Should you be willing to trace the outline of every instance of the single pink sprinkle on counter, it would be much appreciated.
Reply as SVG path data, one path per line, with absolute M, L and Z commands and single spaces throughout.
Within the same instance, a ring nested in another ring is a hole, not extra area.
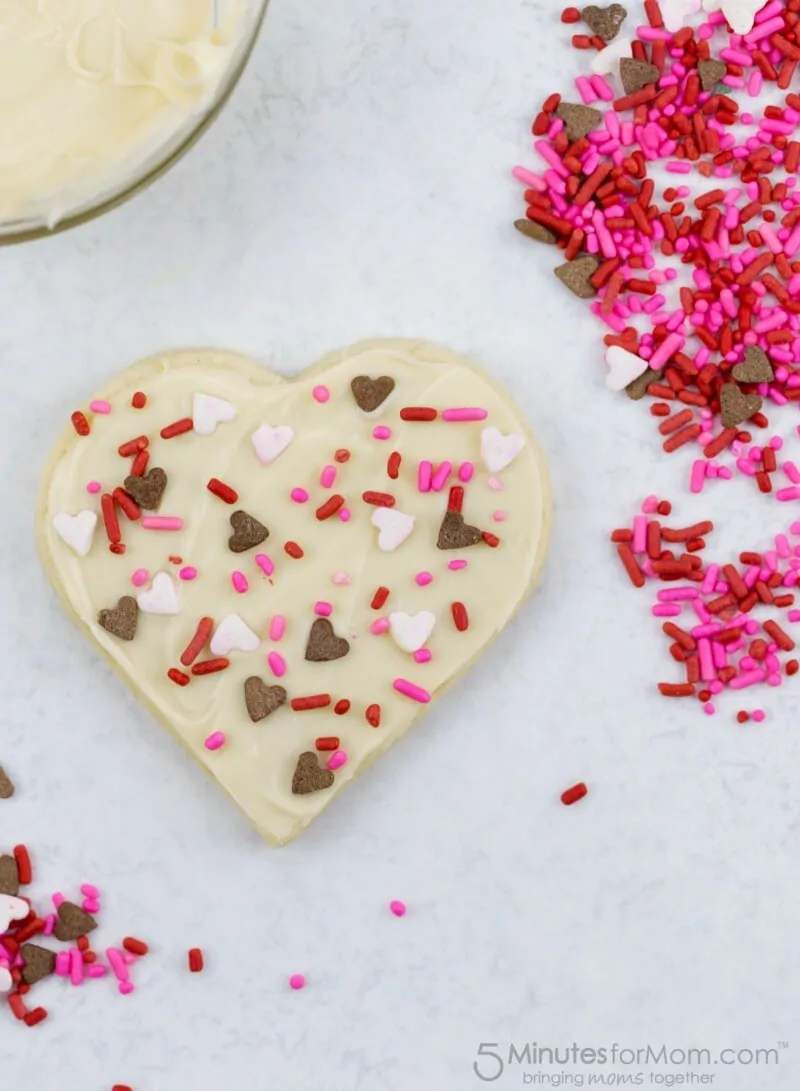
M 349 522 L 351 517 L 351 513 L 349 509 L 345 507 L 343 507 L 339 510 L 338 515 L 340 521 L 345 522 Z
M 418 491 L 425 494 L 431 490 L 433 467 L 431 461 L 421 461 L 418 470 Z
M 392 914 L 398 917 L 403 917 L 407 911 L 407 907 L 405 903 L 399 900 L 392 900 L 389 904 L 389 908 Z
M 221 731 L 217 731 L 208 736 L 205 740 L 204 743 L 205 748 L 211 751 L 215 751 L 223 746 L 226 740 L 225 734 Z
M 180 531 L 183 527 L 183 519 L 179 517 L 167 516 L 146 516 L 141 519 L 141 526 L 145 529 L 149 529 L 163 531 Z
M 319 403 L 326 403 L 330 398 L 330 391 L 324 384 L 313 387 L 312 394 L 315 400 Z
M 269 638 L 273 641 L 280 641 L 285 633 L 286 621 L 285 616 L 281 615 L 275 615 L 271 620 L 269 630 Z
M 231 581 L 234 588 L 238 593 L 243 593 L 247 592 L 249 588 L 249 584 L 246 577 L 243 572 L 236 570 L 231 574 Z
M 421 648 L 413 653 L 413 657 L 416 662 L 422 664 L 429 662 L 432 658 L 432 654 L 428 648 Z
M 390 627 L 390 624 L 387 618 L 377 618 L 370 626 L 370 632 L 375 635 L 380 635 L 388 631 Z
M 315 604 L 314 611 L 317 616 L 328 617 L 332 614 L 333 608 L 331 603 L 319 600 Z
M 433 575 L 427 571 L 421 571 L 415 577 L 415 582 L 420 586 L 428 586 L 433 580 Z
M 89 481 L 86 486 L 86 491 L 91 494 L 96 494 L 102 491 L 102 486 L 100 482 L 96 481 Z
M 761 709 L 755 709 L 751 715 L 751 717 L 754 721 L 759 723 L 764 721 L 766 713 Z
M 372 433 L 373 437 L 379 440 L 388 440 L 391 436 L 391 429 L 385 426 L 376 426 Z
M 337 750 L 332 754 L 327 763 L 327 768 L 332 771 L 336 771 L 348 763 L 348 756 L 346 752 L 342 750 Z
M 257 554 L 255 557 L 255 562 L 264 574 L 268 577 L 274 573 L 275 566 L 270 557 L 264 554 Z
M 85 883 L 80 886 L 80 891 L 84 896 L 95 899 L 99 898 L 99 891 L 97 887 L 92 884 Z
M 291 490 L 290 495 L 291 499 L 296 503 L 303 504 L 307 502 L 309 498 L 308 492 L 304 489 L 299 487 L 296 487 Z
M 336 467 L 332 465 L 326 465 L 320 475 L 320 483 L 322 487 L 329 488 L 334 484 L 337 473 Z
M 393 688 L 398 692 L 419 703 L 429 703 L 431 699 L 430 693 L 423 688 L 416 685 L 405 679 L 395 679 L 393 683 Z
M 105 415 L 110 414 L 112 409 L 111 403 L 103 400 L 94 400 L 89 403 L 89 408 L 92 412 Z
M 193 581 L 197 576 L 197 569 L 192 566 L 186 566 L 181 568 L 178 574 L 180 579 L 186 581 Z
M 145 584 L 149 578 L 149 573 L 147 569 L 138 569 L 131 575 L 131 581 L 134 586 L 139 587 Z
M 475 468 L 473 463 L 469 461 L 465 461 L 459 466 L 458 473 L 458 477 L 461 482 L 466 483 L 471 480 L 474 474 Z
M 272 651 L 267 655 L 267 662 L 274 675 L 279 678 L 285 674 L 286 668 L 286 664 L 284 659 L 278 652 Z
M 468 565 L 468 561 L 464 559 L 455 559 L 448 562 L 448 569 L 455 571 L 465 569 Z
M 480 421 L 486 419 L 488 415 L 488 410 L 478 407 L 467 407 L 463 408 L 453 408 L 445 409 L 442 414 L 443 421 L 459 422 Z
M 294 974 L 289 979 L 290 988 L 296 991 L 304 988 L 306 984 L 306 979 L 304 975 L 300 974 Z
M 104 965 L 97 963 L 89 965 L 86 971 L 88 977 L 95 979 L 105 976 L 108 972 L 106 967 Z

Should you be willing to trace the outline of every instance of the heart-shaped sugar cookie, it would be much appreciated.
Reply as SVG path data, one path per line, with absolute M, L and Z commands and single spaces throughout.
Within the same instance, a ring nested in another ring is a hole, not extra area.
M 46 569 L 73 618 L 146 706 L 180 740 L 268 839 L 281 845 L 301 831 L 367 766 L 407 732 L 503 628 L 538 577 L 550 529 L 549 493 L 544 465 L 532 435 L 507 395 L 475 366 L 451 352 L 419 341 L 365 343 L 331 356 L 290 382 L 237 354 L 195 350 L 162 354 L 124 371 L 96 396 L 112 404 L 113 412 L 89 418 L 90 434 L 81 436 L 68 424 L 43 479 L 38 510 L 38 542 Z M 114 492 L 131 473 L 133 457 L 117 454 L 133 437 L 147 436 L 150 464 L 163 468 L 169 483 L 156 517 L 131 519 L 115 508 Z M 56 527 L 57 515 L 87 509 L 98 517 L 87 555 L 78 557 Z M 231 552 L 231 495 L 238 508 L 270 533 L 257 547 Z M 390 378 L 392 393 L 368 413 L 356 403 L 352 382 L 362 376 Z M 202 432 L 186 428 L 198 393 L 234 408 L 201 417 Z M 336 735 L 344 754 L 331 767 L 315 750 L 315 739 Z M 87 481 L 100 480 L 103 494 L 87 500 Z M 148 395 L 144 409 L 130 408 L 134 390 Z M 506 519 L 496 522 L 498 477 Z

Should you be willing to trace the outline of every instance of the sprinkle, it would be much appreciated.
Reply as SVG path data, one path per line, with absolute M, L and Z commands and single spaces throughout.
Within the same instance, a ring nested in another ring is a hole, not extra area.
M 397 900 L 392 900 L 389 904 L 390 913 L 397 917 L 402 917 L 407 913 L 407 908 L 404 902 Z
M 365 491 L 362 495 L 362 500 L 367 504 L 379 507 L 393 508 L 396 502 L 395 498 L 391 494 L 373 491 Z
M 379 728 L 381 721 L 381 706 L 378 704 L 372 704 L 367 707 L 365 714 L 365 718 L 372 728 Z
M 502 510 L 497 510 L 492 513 L 492 519 L 497 522 L 504 522 L 507 518 L 507 512 Z
M 207 490 L 228 504 L 233 504 L 237 502 L 239 498 L 238 493 L 232 488 L 218 479 L 212 476 L 207 485 Z
M 193 566 L 186 566 L 181 568 L 178 574 L 180 579 L 186 581 L 193 581 L 197 576 L 197 569 Z
M 341 716 L 349 712 L 352 703 L 347 699 L 340 699 L 334 707 L 334 713 Z M 337 745 L 338 747 L 338 740 Z
M 47 1018 L 48 1014 L 47 1010 L 43 1007 L 39 1006 L 26 1014 L 22 1019 L 29 1028 L 37 1025 Z
M 264 574 L 269 577 L 274 573 L 275 566 L 270 557 L 264 554 L 255 554 L 255 562 Z
M 132 408 L 139 409 L 144 408 L 147 403 L 147 397 L 143 392 L 138 391 L 133 394 L 131 401 Z
M 416 650 L 413 654 L 413 658 L 417 663 L 424 664 L 428 662 L 432 659 L 432 654 L 430 650 L 426 648 L 422 648 Z
M 191 669 L 191 673 L 196 676 L 203 676 L 225 670 L 229 667 L 230 661 L 225 657 L 217 657 L 209 660 L 205 660 L 194 664 Z
M 466 631 L 470 625 L 466 608 L 462 602 L 454 602 L 451 607 L 452 616 L 457 630 L 460 632 Z
M 249 588 L 249 584 L 246 577 L 243 572 L 236 570 L 231 574 L 231 581 L 234 588 L 238 593 L 243 593 L 247 592 Z
M 267 662 L 274 675 L 280 678 L 285 674 L 286 668 L 286 664 L 284 659 L 278 652 L 272 651 L 267 655 Z
M 476 407 L 472 408 L 452 408 L 444 410 L 442 416 L 443 421 L 460 422 L 465 422 L 485 420 L 488 416 L 488 410 L 481 408 Z
M 379 586 L 376 590 L 371 601 L 370 605 L 372 609 L 377 610 L 381 609 L 385 604 L 389 597 L 390 593 L 389 589 L 383 586 Z
M 340 509 L 338 515 L 341 522 L 348 523 L 351 517 L 351 513 L 348 508 L 344 507 Z
M 324 385 L 316 385 L 312 391 L 312 395 L 318 403 L 326 403 L 330 398 L 330 390 Z
M 141 516 L 141 509 L 138 505 L 126 491 L 118 487 L 113 490 L 112 496 L 119 507 L 130 521 L 137 521 Z
M 301 974 L 294 974 L 289 979 L 290 988 L 296 991 L 304 988 L 306 984 L 306 978 Z
M 391 436 L 391 430 L 385 426 L 376 426 L 373 430 L 372 434 L 375 439 L 382 440 L 388 440 Z
M 170 668 L 167 672 L 167 677 L 174 683 L 182 687 L 187 686 L 191 681 L 190 676 L 176 668 Z
M 183 527 L 183 519 L 179 517 L 169 516 L 156 516 L 150 515 L 142 518 L 141 525 L 144 529 L 164 531 L 180 531 Z
M 338 749 L 340 745 L 340 741 L 339 737 L 318 737 L 315 741 L 315 748 L 319 751 L 334 751 Z
M 438 415 L 437 410 L 429 407 L 406 407 L 400 410 L 400 418 L 405 421 L 428 422 L 435 420 Z
M 345 573 L 341 572 L 337 572 L 333 574 L 332 579 L 333 583 L 337 585 L 349 585 L 351 582 L 350 577 Z
M 585 797 L 588 793 L 588 789 L 585 783 L 580 782 L 563 792 L 561 796 L 561 802 L 568 806 L 573 804 Z
M 107 536 L 110 543 L 114 544 L 121 542 L 121 532 L 115 506 L 115 500 L 111 494 L 105 493 L 101 499 L 101 508 Z
M 338 494 L 334 494 L 322 505 L 317 509 L 315 514 L 318 521 L 323 521 L 329 518 L 338 512 L 345 502 L 344 497 Z
M 461 570 L 467 567 L 468 563 L 467 559 L 455 559 L 448 562 L 447 568 L 454 571 Z
M 86 491 L 91 494 L 96 494 L 102 491 L 102 486 L 100 482 L 96 481 L 89 481 L 86 486 Z
M 475 468 L 474 464 L 470 461 L 467 461 L 460 464 L 458 471 L 458 479 L 464 483 L 468 483 L 472 478 L 474 474 Z
M 204 968 L 204 956 L 202 950 L 199 948 L 193 948 L 188 951 L 188 967 L 191 973 L 195 973 L 202 972 Z
M 447 510 L 457 514 L 461 514 L 463 506 L 464 494 L 464 490 L 462 486 L 452 486 L 449 491 Z
M 86 417 L 81 411 L 76 411 L 71 414 L 71 421 L 76 432 L 79 436 L 84 437 L 90 434 L 90 427 Z
M 13 856 L 17 867 L 18 881 L 20 885 L 29 885 L 32 881 L 32 868 L 29 854 L 25 844 L 19 844 L 13 848 Z
M 226 737 L 224 733 L 220 731 L 217 731 L 208 736 L 205 740 L 204 743 L 205 748 L 210 751 L 215 751 L 222 747 L 226 741 Z
M 418 491 L 425 494 L 431 490 L 433 467 L 431 461 L 421 461 L 418 470 Z
M 132 574 L 131 581 L 134 586 L 139 587 L 145 584 L 149 578 L 149 573 L 147 569 L 139 568 Z
M 147 449 L 142 449 L 137 453 L 131 466 L 131 476 L 144 476 L 149 462 L 149 453 Z
M 402 456 L 397 452 L 393 452 L 389 457 L 387 461 L 387 474 L 390 479 L 396 480 L 399 476 L 399 472 L 402 460 Z
M 131 440 L 125 442 L 118 447 L 118 454 L 123 458 L 136 456 L 149 445 L 149 440 L 147 436 L 142 435 Z
M 98 413 L 104 415 L 110 414 L 112 409 L 111 403 L 103 400 L 93 400 L 89 405 L 89 409 L 94 413 Z
M 390 627 L 390 621 L 386 618 L 378 618 L 370 626 L 370 632 L 374 635 L 381 635 L 388 631 Z
M 302 504 L 306 503 L 309 498 L 309 494 L 304 488 L 296 487 L 290 491 L 290 497 L 295 503 Z
M 183 418 L 165 427 L 161 430 L 160 434 L 163 439 L 170 439 L 193 430 L 193 422 L 192 418 Z
M 395 679 L 393 683 L 393 688 L 398 692 L 411 699 L 421 703 L 429 703 L 431 699 L 430 693 L 424 689 L 404 679 Z
M 337 473 L 336 467 L 332 465 L 326 465 L 323 469 L 320 476 L 320 485 L 325 488 L 329 488 L 332 487 L 335 481 Z
M 288 555 L 294 559 L 299 559 L 303 557 L 304 553 L 301 547 L 297 543 L 290 541 L 284 545 L 284 550 Z
M 433 580 L 433 575 L 427 571 L 421 571 L 415 575 L 415 582 L 421 587 L 429 585 Z
M 433 491 L 440 492 L 446 484 L 452 470 L 452 464 L 448 461 L 444 461 L 438 468 L 432 478 L 431 485 Z
M 492 490 L 496 491 L 500 491 L 504 488 L 502 481 L 496 477 L 492 476 L 487 478 L 487 484 Z
M 285 633 L 286 623 L 286 618 L 282 615 L 275 615 L 271 620 L 269 630 L 269 638 L 273 641 L 280 641 Z
M 327 768 L 332 771 L 336 771 L 348 763 L 348 756 L 346 752 L 342 750 L 337 750 L 331 755 L 326 764 Z
M 303 711 L 312 710 L 329 706 L 331 702 L 331 696 L 327 693 L 291 699 L 291 708 L 295 711 Z
M 342 448 L 336 450 L 334 454 L 334 460 L 338 463 L 346 463 L 351 457 L 349 449 Z

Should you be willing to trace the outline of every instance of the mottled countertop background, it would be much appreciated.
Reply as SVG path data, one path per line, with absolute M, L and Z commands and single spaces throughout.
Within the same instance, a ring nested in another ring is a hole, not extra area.
M 517 160 L 533 164 L 528 127 L 542 98 L 580 72 L 556 4 L 505 0 L 276 0 L 248 72 L 213 131 L 158 185 L 100 221 L 48 241 L 0 251 L 2 389 L 0 759 L 20 785 L 16 799 L 0 805 L 0 850 L 25 840 L 35 857 L 37 896 L 94 880 L 105 894 L 97 946 L 133 933 L 151 942 L 154 953 L 135 968 L 136 993 L 123 999 L 108 980 L 78 990 L 52 980 L 35 990 L 52 1017 L 33 1031 L 0 1012 L 0 1087 L 5 1091 L 108 1091 L 117 1081 L 140 1091 L 457 1091 L 484 1085 L 472 1068 L 481 1043 L 504 1056 L 532 1041 L 545 1046 L 779 1049 L 768 1065 L 555 1065 L 512 1062 L 494 1085 L 503 1088 L 594 1072 L 700 1076 L 720 1091 L 796 1089 L 800 1075 L 797 872 L 800 831 L 798 685 L 765 693 L 766 723 L 737 727 L 732 696 L 708 719 L 695 704 L 660 699 L 653 682 L 676 676 L 648 596 L 629 588 L 606 537 L 651 491 L 674 500 L 678 522 L 710 515 L 720 527 L 711 547 L 762 547 L 787 516 L 740 480 L 688 498 L 685 452 L 666 459 L 648 410 L 604 389 L 599 325 L 553 278 L 554 254 L 512 231 L 522 196 L 509 171 Z M 290 375 L 329 350 L 367 336 L 429 337 L 482 361 L 522 405 L 549 456 L 556 500 L 555 538 L 541 589 L 463 684 L 293 846 L 272 850 L 132 698 L 62 615 L 37 563 L 32 530 L 36 482 L 61 422 L 118 368 L 166 346 L 217 345 L 243 350 Z M 591 795 L 571 810 L 560 805 L 559 792 L 583 778 Z M 188 975 L 184 952 L 195 944 L 207 953 L 207 973 Z M 285 981 L 295 971 L 308 975 L 308 989 L 292 994 Z M 403 921 L 388 914 L 392 897 L 409 903 Z M 487 1053 L 478 1069 L 493 1077 L 499 1066 Z

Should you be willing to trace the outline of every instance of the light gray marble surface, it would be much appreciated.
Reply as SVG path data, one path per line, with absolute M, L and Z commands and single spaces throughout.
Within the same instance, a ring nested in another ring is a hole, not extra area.
M 0 251 L 2 389 L 0 758 L 20 784 L 17 799 L 0 805 L 0 850 L 24 839 L 35 855 L 37 896 L 91 879 L 105 892 L 99 946 L 133 933 L 151 941 L 153 954 L 135 968 L 136 993 L 123 999 L 109 981 L 75 989 L 53 980 L 36 989 L 52 1016 L 34 1032 L 0 1014 L 0 1087 L 5 1091 L 108 1091 L 117 1081 L 142 1091 L 454 1091 L 483 1086 L 471 1068 L 480 1043 L 637 1047 L 770 1048 L 787 1039 L 778 1066 L 708 1066 L 719 1091 L 797 1088 L 799 1075 L 797 858 L 800 845 L 798 686 L 767 694 L 765 725 L 738 728 L 730 698 L 716 717 L 654 695 L 653 681 L 672 672 L 648 596 L 633 594 L 614 562 L 607 535 L 651 491 L 673 498 L 679 519 L 713 515 L 722 547 L 763 546 L 786 515 L 737 481 L 689 501 L 682 457 L 664 458 L 648 411 L 604 390 L 598 326 L 552 277 L 553 254 L 514 234 L 521 196 L 508 172 L 520 157 L 532 163 L 528 126 L 542 97 L 578 72 L 554 3 L 485 0 L 276 0 L 250 70 L 213 132 L 159 185 L 105 219 L 48 242 Z M 123 365 L 166 346 L 219 345 L 241 349 L 290 374 L 335 347 L 371 335 L 420 335 L 481 359 L 523 405 L 549 456 L 556 499 L 555 536 L 542 588 L 463 684 L 293 846 L 270 849 L 132 698 L 63 617 L 37 563 L 32 534 L 34 492 L 48 449 L 66 414 Z M 523 1063 L 510 1066 L 495 1086 L 522 1086 L 524 1073 L 593 1070 Z M 569 811 L 557 801 L 562 789 L 580 778 L 590 783 L 591 796 Z M 188 975 L 184 953 L 194 944 L 207 950 L 207 973 Z M 609 1065 L 603 1071 L 681 1074 L 688 1068 Z M 293 971 L 308 974 L 309 988 L 295 995 L 285 983 Z M 398 921 L 386 909 L 391 897 L 407 900 L 410 914 Z

